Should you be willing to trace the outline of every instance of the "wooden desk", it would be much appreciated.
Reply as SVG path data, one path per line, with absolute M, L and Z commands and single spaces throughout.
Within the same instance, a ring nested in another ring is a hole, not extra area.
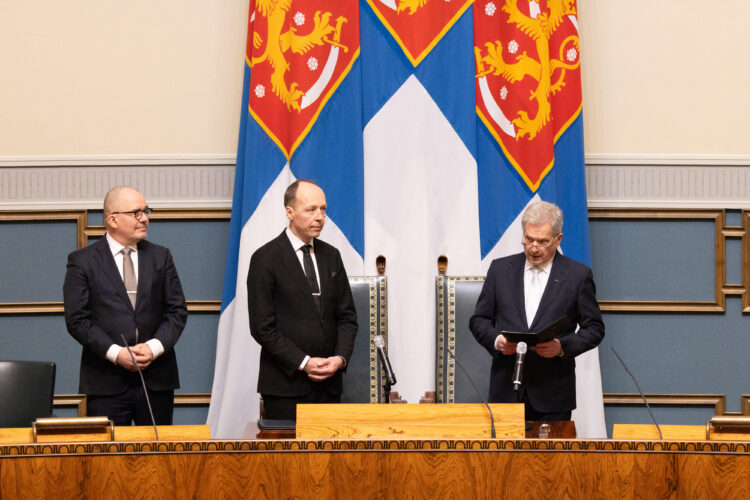
M 633 498 L 720 499 L 750 499 L 750 442 L 631 441 L 534 439 L 512 440 L 259 440 L 13 445 L 0 445 L 0 498 L 76 498 L 289 498 L 412 498 L 439 499 L 446 498 L 625 499 Z
M 546 423 L 550 426 L 549 433 L 549 438 L 556 439 L 576 439 L 576 434 L 575 423 L 572 421 L 558 422 L 548 422 L 538 421 L 532 423 L 532 427 L 526 429 L 526 439 L 535 439 L 539 438 L 539 431 L 541 426 Z M 252 421 L 247 423 L 243 437 L 243 439 L 250 440 L 278 440 L 295 439 L 295 430 L 279 430 L 259 429 L 256 421 Z

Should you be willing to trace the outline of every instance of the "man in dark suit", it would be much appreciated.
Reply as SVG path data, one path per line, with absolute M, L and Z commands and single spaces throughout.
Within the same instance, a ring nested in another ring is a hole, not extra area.
M 351 355 L 357 330 L 356 313 L 347 276 L 338 250 L 318 238 L 325 222 L 326 200 L 322 189 L 310 180 L 297 180 L 287 188 L 284 199 L 289 226 L 277 237 L 257 250 L 252 256 L 247 279 L 249 316 L 251 335 L 262 346 L 257 390 L 262 395 L 267 419 L 296 419 L 296 403 L 339 403 L 342 391 L 342 374 Z
M 172 423 L 174 389 L 180 387 L 174 347 L 186 323 L 187 310 L 181 285 L 169 249 L 145 241 L 151 212 L 140 192 L 128 187 L 117 187 L 110 190 L 105 197 L 103 214 L 106 236 L 95 243 L 69 255 L 63 291 L 66 326 L 69 332 L 83 347 L 80 371 L 79 391 L 87 395 L 87 414 L 91 416 L 108 416 L 118 425 L 151 425 L 151 420 L 137 369 L 123 341 L 124 336 L 145 379 L 157 424 L 167 425 Z
M 470 328 L 477 341 L 492 354 L 492 362 L 489 398 L 491 402 L 525 402 L 526 420 L 570 420 L 571 412 L 576 406 L 575 379 L 575 357 L 597 346 L 604 336 L 604 326 L 596 298 L 592 272 L 588 267 L 562 255 L 557 251 L 562 237 L 562 211 L 556 206 L 545 201 L 529 205 L 522 217 L 524 253 L 494 260 L 491 264 L 473 316 L 470 320 Z M 551 324 L 566 314 L 574 326 L 553 340 L 530 347 L 524 362 L 523 383 L 519 392 L 514 391 L 512 379 L 517 344 L 507 340 L 499 331 L 535 332 Z

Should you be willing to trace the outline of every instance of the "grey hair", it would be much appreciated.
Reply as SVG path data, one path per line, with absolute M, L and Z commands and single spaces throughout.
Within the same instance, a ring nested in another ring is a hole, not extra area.
M 544 201 L 540 201 L 528 206 L 522 216 L 521 223 L 524 231 L 528 223 L 535 225 L 542 225 L 546 223 L 550 223 L 555 237 L 561 233 L 563 224 L 563 215 L 562 211 L 557 205 Z

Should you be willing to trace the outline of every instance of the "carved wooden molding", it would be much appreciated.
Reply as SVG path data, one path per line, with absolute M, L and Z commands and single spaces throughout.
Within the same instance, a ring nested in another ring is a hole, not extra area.
M 642 441 L 530 439 L 506 440 L 444 440 L 440 439 L 426 440 L 410 439 L 396 440 L 347 439 L 335 440 L 285 440 L 192 441 L 65 443 L 24 444 L 0 445 L 0 457 L 22 458 L 45 456 L 71 456 L 170 453 L 189 454 L 260 453 L 292 451 L 305 453 L 346 451 L 367 452 L 395 452 L 399 453 L 492 452 L 534 451 L 572 453 L 601 453 L 624 452 L 654 453 L 750 455 L 750 442 L 716 441 Z
M 603 311 L 634 312 L 723 312 L 726 308 L 726 294 L 744 293 L 744 287 L 729 286 L 725 281 L 725 253 L 727 233 L 733 237 L 740 228 L 725 226 L 725 210 L 639 209 L 599 209 L 595 208 L 589 210 L 589 220 L 614 220 L 618 219 L 655 221 L 660 220 L 712 220 L 714 224 L 714 299 L 707 301 L 692 301 L 670 300 L 657 301 L 649 300 L 598 300 L 600 307 Z

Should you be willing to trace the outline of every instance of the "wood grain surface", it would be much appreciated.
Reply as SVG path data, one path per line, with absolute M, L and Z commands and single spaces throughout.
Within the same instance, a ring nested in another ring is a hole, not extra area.
M 316 449 L 310 451 L 221 452 L 209 453 L 150 453 L 15 457 L 0 457 L 0 497 L 5 498 L 324 498 L 358 499 L 363 498 L 484 498 L 603 499 L 644 498 L 651 499 L 750 498 L 750 455 L 742 454 L 601 451 L 483 450 L 423 450 L 339 451 Z
M 490 438 L 491 424 L 488 409 L 483 404 L 444 404 L 436 405 L 414 404 L 388 405 L 356 404 L 299 404 L 297 409 L 296 438 L 301 439 L 365 438 L 383 439 L 434 438 L 450 439 Z M 497 437 L 507 439 L 525 437 L 524 404 L 491 404 Z

